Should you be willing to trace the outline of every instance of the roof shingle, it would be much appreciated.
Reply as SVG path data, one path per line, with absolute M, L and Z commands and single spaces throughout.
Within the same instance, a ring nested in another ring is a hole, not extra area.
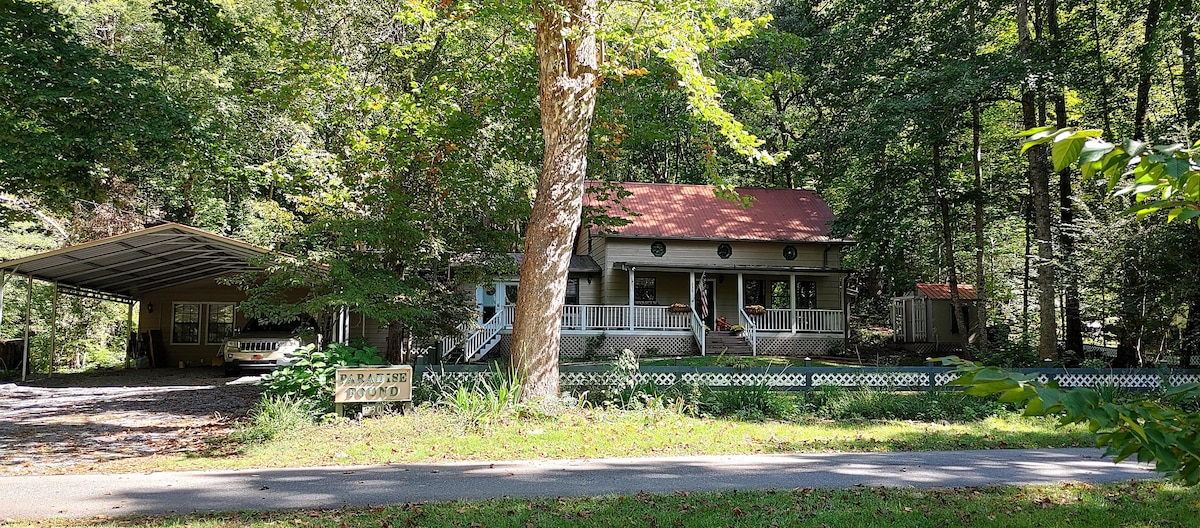
M 751 206 L 744 209 L 732 201 L 716 197 L 710 185 L 623 183 L 623 187 L 632 194 L 622 199 L 621 206 L 611 203 L 598 203 L 591 193 L 585 194 L 585 205 L 604 208 L 610 216 L 628 219 L 630 224 L 614 228 L 616 235 L 630 237 L 811 242 L 844 241 L 830 237 L 830 225 L 834 219 L 832 211 L 818 195 L 808 190 L 754 188 L 736 188 L 738 194 L 753 198 Z M 622 206 L 641 216 L 631 216 L 622 212 Z

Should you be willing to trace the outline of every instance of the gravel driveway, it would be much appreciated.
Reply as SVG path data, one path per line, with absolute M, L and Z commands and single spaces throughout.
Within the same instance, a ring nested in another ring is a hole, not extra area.
M 198 451 L 206 447 L 206 440 L 227 434 L 237 419 L 244 417 L 260 391 L 253 378 L 224 378 L 219 368 L 121 370 L 56 376 L 23 383 L 2 383 L 0 389 L 0 475 L 77 472 L 97 462 L 162 454 Z

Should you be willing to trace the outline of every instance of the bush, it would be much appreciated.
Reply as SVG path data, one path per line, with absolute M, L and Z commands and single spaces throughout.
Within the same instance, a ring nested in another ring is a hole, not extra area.
M 373 347 L 356 347 L 335 343 L 319 351 L 312 344 L 301 350 L 299 357 L 293 364 L 279 368 L 263 377 L 262 383 L 266 386 L 265 395 L 290 396 L 308 401 L 318 412 L 329 412 L 333 411 L 334 376 L 338 368 L 383 364 L 384 360 Z
M 789 420 L 798 415 L 798 408 L 795 397 L 785 392 L 773 391 L 765 384 L 749 386 L 738 386 L 720 390 L 705 387 L 701 394 L 699 407 L 703 412 L 716 416 L 731 416 L 741 420 L 756 421 L 771 419 Z
M 233 435 L 233 440 L 242 443 L 264 442 L 302 429 L 315 423 L 318 411 L 311 401 L 305 398 L 289 395 L 266 395 L 251 409 L 249 422 L 237 430 Z
M 821 391 L 813 393 L 810 410 L 817 416 L 834 419 L 881 419 L 935 421 L 972 421 L 1012 411 L 1012 406 L 987 399 L 971 396 L 955 391 L 917 392 L 902 392 L 873 388 L 864 388 L 848 390 L 837 387 L 823 387 Z
M 981 364 L 1005 368 L 1029 368 L 1040 367 L 1042 363 L 1036 347 L 1028 343 L 1019 341 L 998 340 L 989 344 L 989 349 L 985 352 L 977 352 L 975 358 Z

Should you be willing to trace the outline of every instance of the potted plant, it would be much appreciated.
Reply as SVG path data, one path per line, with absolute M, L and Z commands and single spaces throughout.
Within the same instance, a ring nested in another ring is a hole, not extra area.
M 733 325 L 730 329 L 729 334 L 732 336 L 739 336 L 744 332 L 745 328 L 743 325 Z
M 669 311 L 675 313 L 686 313 L 692 310 L 688 305 L 681 303 L 675 303 L 669 306 Z
M 759 315 L 764 314 L 766 310 L 764 306 L 760 305 L 748 305 L 744 307 L 744 311 L 749 315 Z

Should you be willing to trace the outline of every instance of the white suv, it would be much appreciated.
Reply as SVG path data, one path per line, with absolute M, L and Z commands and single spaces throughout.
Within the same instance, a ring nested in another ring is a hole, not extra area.
M 221 348 L 226 376 L 237 376 L 244 370 L 272 370 L 277 367 L 291 364 L 302 347 L 313 342 L 315 331 L 311 319 L 298 319 L 285 323 L 275 324 L 263 323 L 251 318 L 239 333 L 225 340 Z

